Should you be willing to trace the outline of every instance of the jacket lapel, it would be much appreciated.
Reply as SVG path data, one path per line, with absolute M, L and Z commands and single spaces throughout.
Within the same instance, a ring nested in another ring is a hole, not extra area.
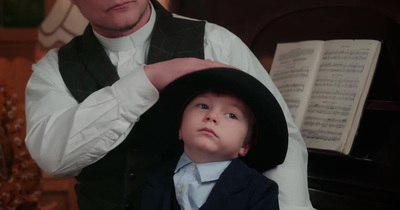
M 88 71 L 98 83 L 102 87 L 110 86 L 119 79 L 118 73 L 115 68 L 112 64 L 105 51 L 100 43 L 95 36 L 90 25 L 85 29 L 82 39 L 83 39 L 83 46 L 82 53 L 79 55 L 81 58 Z
M 174 159 L 169 161 L 160 168 L 160 170 L 155 173 L 147 179 L 145 184 L 141 209 L 146 210 L 180 210 L 180 207 L 176 199 L 173 179 L 174 171 L 176 164 L 177 160 Z
M 171 13 L 167 12 L 157 1 L 151 1 L 157 12 L 156 21 L 152 33 L 152 37 L 149 50 L 147 64 L 151 64 L 157 62 L 173 59 L 175 50 L 178 44 L 179 38 L 175 33 L 173 22 L 173 18 Z
M 243 189 L 247 187 L 248 183 L 249 170 L 242 161 L 238 159 L 234 159 L 224 172 L 221 175 L 219 179 L 216 184 L 212 190 L 205 203 L 199 210 L 225 209 L 244 209 L 243 205 L 245 205 L 246 201 L 245 197 L 247 196 L 246 192 L 248 192 Z
M 153 4 L 157 13 L 156 22 L 153 31 L 148 55 L 147 64 L 151 64 L 157 62 L 169 60 L 173 58 L 194 57 L 202 59 L 204 58 L 204 39 L 205 21 L 189 21 L 177 18 L 173 18 L 172 14 L 167 11 L 156 1 L 151 1 Z

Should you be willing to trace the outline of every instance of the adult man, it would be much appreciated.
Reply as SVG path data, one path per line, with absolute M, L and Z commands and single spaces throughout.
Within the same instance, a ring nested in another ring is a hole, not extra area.
M 139 195 L 136 190 L 145 176 L 137 171 L 146 171 L 150 165 L 156 164 L 163 156 L 155 158 L 144 141 L 139 125 L 144 113 L 157 101 L 159 91 L 176 78 L 190 72 L 208 68 L 233 66 L 242 69 L 257 78 L 270 89 L 282 106 L 287 119 L 290 137 L 288 154 L 284 164 L 269 172 L 267 176 L 276 181 L 280 188 L 280 204 L 282 209 L 301 208 L 307 209 L 311 208 L 308 197 L 306 172 L 307 154 L 301 135 L 293 123 L 285 103 L 262 66 L 243 43 L 235 36 L 221 27 L 208 23 L 174 18 L 155 1 L 143 0 L 124 1 L 114 0 L 70 0 L 78 6 L 90 23 L 83 36 L 78 37 L 58 51 L 53 49 L 37 64 L 33 66 L 33 73 L 26 90 L 26 104 L 28 131 L 26 142 L 33 157 L 42 169 L 51 174 L 76 176 L 80 183 L 76 188 L 81 208 L 105 209 L 132 208 L 130 199 Z M 165 151 L 160 145 L 159 152 Z M 130 180 L 134 184 L 127 184 Z

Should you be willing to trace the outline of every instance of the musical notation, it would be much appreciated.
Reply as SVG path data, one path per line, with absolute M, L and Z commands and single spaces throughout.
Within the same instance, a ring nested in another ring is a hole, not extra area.
M 308 108 L 307 112 L 310 113 L 315 113 L 329 115 L 337 115 L 348 116 L 351 109 L 351 107 L 345 106 L 328 105 L 312 104 L 313 105 L 309 105 Z
M 275 82 L 277 81 L 284 80 L 292 78 L 305 77 L 307 77 L 309 73 L 309 69 L 307 68 L 297 68 L 299 69 L 293 68 L 295 69 L 289 69 L 285 71 L 275 73 L 273 77 Z
M 335 50 L 326 50 L 323 55 L 323 59 L 325 60 L 330 59 L 334 60 L 338 59 L 343 60 L 366 60 L 368 57 L 369 52 L 368 51 L 358 50 L 349 50 L 337 49 Z
M 289 109 L 297 109 L 299 107 L 300 101 L 299 99 L 290 99 L 285 101 Z
M 316 51 L 313 49 L 309 49 L 311 48 L 306 49 L 302 48 L 297 48 L 289 51 L 290 52 L 280 54 L 278 58 L 278 61 L 289 60 L 296 58 L 297 59 L 302 56 L 307 56 L 311 55 Z
M 354 101 L 356 94 L 357 93 L 348 92 L 350 93 L 339 90 L 335 90 L 331 91 L 327 90 L 314 90 L 311 96 L 312 99 L 322 99 L 327 100 L 346 101 Z
M 348 154 L 354 139 L 368 91 L 375 70 L 380 49 L 380 42 L 373 40 L 331 40 L 325 41 L 313 40 L 298 42 L 278 44 L 270 72 L 271 77 L 286 103 L 296 124 L 299 128 L 308 147 L 339 151 Z
M 365 66 L 364 65 L 351 63 L 350 64 L 338 63 L 334 63 L 328 62 L 326 63 L 322 63 L 320 66 L 320 72 L 342 73 L 362 73 L 364 69 Z
M 303 92 L 304 90 L 305 85 L 303 84 L 282 84 L 284 85 L 279 85 L 278 88 L 282 94 L 294 92 Z
M 319 88 L 323 87 L 328 88 L 343 88 L 348 89 L 357 88 L 359 85 L 359 80 L 357 79 L 343 79 L 325 78 L 320 78 L 322 79 L 317 79 L 314 85 L 314 87 Z
M 339 141 L 341 137 L 342 133 L 340 132 L 329 131 L 323 130 L 313 130 L 303 129 L 301 132 L 303 138 L 310 140 L 315 140 L 334 141 Z
M 304 120 L 304 125 L 319 127 L 324 128 L 344 128 L 345 124 L 345 122 L 339 123 L 325 122 L 305 121 Z

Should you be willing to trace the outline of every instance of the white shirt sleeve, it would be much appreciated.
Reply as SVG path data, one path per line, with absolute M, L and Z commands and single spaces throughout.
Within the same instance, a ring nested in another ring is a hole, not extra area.
M 33 65 L 33 72 L 26 88 L 26 107 L 27 129 L 26 144 L 32 156 L 41 168 L 48 173 L 54 175 L 73 176 L 78 174 L 82 168 L 95 162 L 121 143 L 125 138 L 141 115 L 151 107 L 158 99 L 158 92 L 149 81 L 144 73 L 143 66 L 134 70 L 116 82 L 112 86 L 104 88 L 92 94 L 79 105 L 74 99 L 65 85 L 58 69 L 58 63 L 57 50 L 51 50 L 41 61 Z
M 285 115 L 288 126 L 289 138 L 289 143 L 287 155 L 284 163 L 275 168 L 264 173 L 264 175 L 278 183 L 279 189 L 279 201 L 281 210 L 306 210 L 313 209 L 309 198 L 307 172 L 307 167 L 308 155 L 305 143 L 298 129 L 295 125 L 288 108 L 283 98 L 271 79 L 268 73 L 254 55 L 240 39 L 232 33 L 221 27 L 211 23 L 206 23 L 205 46 L 205 58 L 222 62 L 236 67 L 252 75 L 261 81 L 272 93 L 280 104 Z

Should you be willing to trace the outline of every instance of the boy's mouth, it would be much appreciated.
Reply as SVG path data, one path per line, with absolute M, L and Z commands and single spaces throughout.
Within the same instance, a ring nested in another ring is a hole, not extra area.
M 214 131 L 211 129 L 206 127 L 198 130 L 201 132 L 203 132 L 208 133 L 216 137 L 218 137 Z

